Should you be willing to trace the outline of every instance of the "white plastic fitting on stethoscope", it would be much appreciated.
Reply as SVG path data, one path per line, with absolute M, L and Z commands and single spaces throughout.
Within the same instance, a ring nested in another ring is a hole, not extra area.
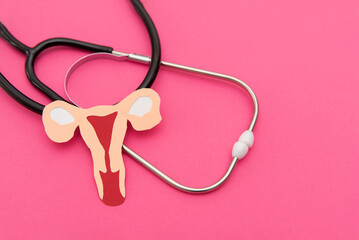
M 254 136 L 252 131 L 246 130 L 247 131 L 243 132 L 239 138 L 239 139 L 234 145 L 232 151 L 232 157 L 236 157 L 237 159 L 241 159 L 245 157 L 248 152 L 249 148 L 250 148 L 253 146 L 254 140 Z

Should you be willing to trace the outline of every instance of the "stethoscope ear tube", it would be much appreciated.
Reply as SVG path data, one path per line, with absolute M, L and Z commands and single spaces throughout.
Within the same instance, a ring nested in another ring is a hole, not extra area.
M 28 55 L 31 49 L 31 48 L 22 43 L 13 36 L 2 23 L 1 21 L 0 23 L 0 36 L 7 41 L 7 42 L 20 51 Z
M 149 69 L 146 76 L 144 80 L 138 88 L 138 89 L 145 88 L 150 88 L 153 84 L 153 83 L 157 76 L 160 67 L 161 59 L 161 48 L 159 36 L 156 28 L 151 18 L 148 13 L 145 9 L 142 4 L 139 0 L 131 0 L 132 3 L 138 13 L 142 19 L 146 27 L 149 34 L 151 40 L 152 52 L 152 61 L 151 61 Z
M 4 89 L 12 98 L 25 107 L 34 112 L 38 114 L 42 114 L 44 107 L 44 105 L 40 104 L 26 96 L 17 89 L 4 77 L 2 73 L 0 73 L 0 87 Z
M 26 60 L 25 67 L 26 74 L 31 83 L 40 90 L 51 99 L 54 101 L 58 100 L 65 101 L 66 100 L 46 85 L 41 81 L 39 79 L 36 74 L 34 69 L 35 61 L 38 55 L 45 50 L 52 47 L 57 46 L 67 46 L 81 49 L 86 50 L 93 52 L 102 52 L 111 53 L 113 50 L 113 48 L 94 44 L 67 38 L 53 38 L 44 41 L 40 43 L 31 49 Z
M 0 21 L 0 37 L 1 37 L 14 47 L 27 55 L 25 66 L 26 73 L 29 80 L 34 86 L 40 90 L 47 96 L 54 101 L 58 100 L 67 101 L 41 81 L 40 81 L 35 72 L 34 67 L 36 57 L 43 51 L 48 48 L 55 46 L 69 46 L 79 48 L 97 53 L 101 52 L 104 53 L 114 53 L 113 48 L 94 44 L 67 38 L 55 38 L 49 39 L 38 44 L 33 48 L 31 48 L 22 43 L 13 36 Z M 151 18 L 140 1 L 138 0 L 130 0 L 143 21 L 147 29 L 150 36 L 152 48 L 152 60 L 148 72 L 143 81 L 137 89 L 146 88 L 150 88 L 155 80 L 160 67 L 161 57 L 161 48 L 158 33 L 154 24 Z M 18 90 L 1 74 L 0 81 L 0 86 L 13 98 L 29 109 L 36 113 L 42 112 L 42 105 L 27 97 Z

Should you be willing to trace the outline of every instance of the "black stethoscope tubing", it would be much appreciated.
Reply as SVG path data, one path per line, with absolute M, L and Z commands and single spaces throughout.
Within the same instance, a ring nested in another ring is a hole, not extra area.
M 32 84 L 54 101 L 58 100 L 67 101 L 37 78 L 34 68 L 34 64 L 36 59 L 39 54 L 50 47 L 59 46 L 68 46 L 82 49 L 94 52 L 112 53 L 113 48 L 67 38 L 52 38 L 44 41 L 31 48 L 22 43 L 11 34 L 0 21 L 0 36 L 17 49 L 27 55 L 25 66 L 26 75 Z M 137 89 L 146 88 L 150 88 L 155 80 L 159 70 L 161 62 L 161 46 L 157 30 L 151 18 L 140 1 L 138 0 L 131 0 L 132 3 L 145 25 L 150 36 L 152 51 L 151 63 L 148 71 L 143 81 Z M 26 96 L 17 89 L 0 73 L 0 85 L 11 97 L 24 106 L 36 113 L 41 114 L 45 106 L 33 100 Z

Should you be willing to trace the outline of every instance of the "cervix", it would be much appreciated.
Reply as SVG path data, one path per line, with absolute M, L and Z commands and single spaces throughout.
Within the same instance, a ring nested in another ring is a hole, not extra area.
M 146 130 L 151 128 L 158 124 L 161 120 L 159 109 L 160 103 L 160 99 L 157 93 L 151 89 L 141 89 L 132 93 L 119 103 L 113 106 L 99 106 L 88 109 L 82 109 L 63 101 L 56 101 L 49 104 L 44 109 L 42 117 L 46 132 L 50 139 L 57 143 L 67 142 L 72 138 L 77 127 L 79 127 L 83 139 L 91 151 L 93 163 L 94 176 L 98 191 L 99 196 L 106 205 L 114 206 L 122 204 L 125 198 L 125 169 L 122 156 L 122 146 L 127 127 L 127 121 L 129 121 L 135 130 L 140 131 Z

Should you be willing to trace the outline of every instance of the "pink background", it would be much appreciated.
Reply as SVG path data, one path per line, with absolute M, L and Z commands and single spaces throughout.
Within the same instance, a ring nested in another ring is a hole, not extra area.
M 142 0 L 145 6 L 153 18 L 161 37 L 164 60 L 233 75 L 248 83 L 257 94 L 260 104 L 260 117 L 254 131 L 256 139 L 254 146 L 245 159 L 238 164 L 228 182 L 217 191 L 204 195 L 196 196 L 180 192 L 168 186 L 129 157 L 125 156 L 127 200 L 121 207 L 107 207 L 99 200 L 92 172 L 92 161 L 89 151 L 78 134 L 67 144 L 55 144 L 45 135 L 40 117 L 22 107 L 1 90 L 0 103 L 1 166 L 0 171 L 0 239 L 327 239 L 359 239 L 359 196 L 358 99 L 359 81 L 358 77 L 359 3 L 353 0 L 335 1 L 240 0 L 220 1 Z M 251 101 L 244 91 L 228 83 L 162 69 L 153 87 L 162 97 L 161 111 L 164 121 L 154 129 L 146 132 L 137 132 L 129 128 L 125 143 L 158 167 L 183 184 L 200 187 L 212 183 L 221 177 L 231 160 L 231 148 L 239 136 L 248 126 L 252 113 Z M 150 54 L 150 45 L 146 30 L 129 1 L 121 0 L 92 1 L 84 0 L 30 0 L 18 1 L 0 0 L 0 19 L 17 38 L 31 46 L 50 37 L 69 37 L 111 46 L 120 51 Z M 70 83 L 71 94 L 81 105 L 111 104 L 123 98 L 138 86 L 147 71 L 146 65 L 98 60 L 77 71 Z M 68 67 L 86 52 L 65 48 L 57 48 L 42 54 L 36 65 L 38 76 L 64 97 L 63 79 Z M 27 82 L 24 70 L 25 57 L 0 39 L 0 71 L 20 90 L 43 104 L 51 102 Z

